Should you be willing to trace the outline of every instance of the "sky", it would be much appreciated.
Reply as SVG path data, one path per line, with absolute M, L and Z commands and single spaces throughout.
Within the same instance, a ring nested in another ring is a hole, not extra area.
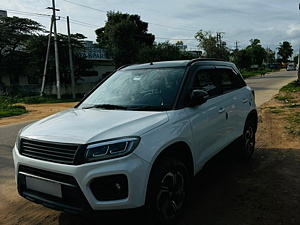
M 63 34 L 67 34 L 67 24 L 66 19 L 69 15 L 71 33 L 80 33 L 86 36 L 88 40 L 96 42 L 95 29 L 105 26 L 107 19 L 107 12 L 112 11 L 131 14 L 136 14 L 140 16 L 141 20 L 148 23 L 148 32 L 154 34 L 157 42 L 166 42 L 175 43 L 180 40 L 187 46 L 188 50 L 198 50 L 198 43 L 194 36 L 199 30 L 210 31 L 214 35 L 221 33 L 222 37 L 222 41 L 225 41 L 230 49 L 242 49 L 247 47 L 250 43 L 250 39 L 259 39 L 263 48 L 269 48 L 276 52 L 280 42 L 287 41 L 291 43 L 294 50 L 294 54 L 298 54 L 300 42 L 300 19 L 299 0 L 215 0 L 211 1 L 205 0 L 107 0 L 55 0 L 55 7 L 60 10 L 56 12 L 56 16 L 61 18 L 57 22 L 57 31 Z M 38 22 L 43 25 L 49 31 L 52 10 L 46 7 L 52 7 L 52 0 L 0 0 L 0 10 L 5 10 L 10 17 L 14 16 L 31 19 Z

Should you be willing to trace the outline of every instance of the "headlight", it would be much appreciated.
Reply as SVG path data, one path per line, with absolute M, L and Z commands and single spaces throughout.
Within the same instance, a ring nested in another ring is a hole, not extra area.
M 21 132 L 23 131 L 24 127 L 20 129 L 17 135 L 15 145 L 18 151 L 20 151 L 20 149 L 21 145 L 20 147 L 21 141 Z
M 124 156 L 132 152 L 137 146 L 140 140 L 140 138 L 136 137 L 128 137 L 130 138 L 118 139 L 113 140 L 92 144 L 87 146 L 85 154 L 85 161 L 88 162 L 101 160 L 119 157 Z

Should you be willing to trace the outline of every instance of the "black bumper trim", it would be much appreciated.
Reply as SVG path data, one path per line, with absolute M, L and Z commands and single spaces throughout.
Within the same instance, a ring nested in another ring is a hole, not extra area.
M 59 211 L 63 211 L 67 213 L 71 213 L 75 214 L 82 213 L 84 210 L 81 208 L 76 207 L 61 203 L 56 202 L 42 197 L 35 194 L 30 191 L 23 191 L 22 195 L 27 199 L 35 203 L 40 204 L 48 208 L 50 208 Z

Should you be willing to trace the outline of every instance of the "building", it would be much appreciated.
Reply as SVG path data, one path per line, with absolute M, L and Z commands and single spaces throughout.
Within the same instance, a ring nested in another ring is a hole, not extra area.
M 78 93 L 86 93 L 98 83 L 106 76 L 116 69 L 113 60 L 107 56 L 105 50 L 100 48 L 95 44 L 91 41 L 85 41 L 85 50 L 81 52 L 75 52 L 75 56 L 76 55 L 92 62 L 93 66 L 92 70 L 84 72 L 81 76 L 82 79 L 78 81 L 76 85 L 76 89 Z M 0 74 L 0 94 L 5 92 L 5 87 L 12 85 L 18 85 L 27 90 L 38 92 L 41 88 L 42 80 L 42 76 L 38 79 L 33 79 L 29 77 L 20 75 L 17 77 L 9 76 L 5 76 Z M 46 83 L 45 89 L 45 93 L 50 94 L 56 94 L 56 84 L 51 85 Z M 62 85 L 61 94 L 69 93 L 72 85 Z M 7 11 L 0 10 L 0 17 L 7 17 Z M 21 48 L 23 46 L 18 46 Z
M 177 41 L 177 43 L 175 45 L 183 52 L 185 52 L 187 48 L 187 45 L 184 45 L 183 41 Z
M 104 77 L 116 69 L 112 59 L 106 55 L 106 51 L 103 49 L 101 49 L 95 44 L 91 41 L 85 41 L 85 51 L 80 52 L 76 52 L 75 55 L 79 57 L 84 58 L 87 60 L 92 61 L 93 65 L 94 66 L 92 71 L 88 71 L 81 75 L 81 78 L 83 78 L 83 82 L 87 83 L 94 82 L 98 82 L 104 78 Z
M 93 65 L 93 69 L 85 72 L 79 76 L 82 78 L 75 83 L 76 88 L 76 93 L 84 94 L 88 92 L 92 89 L 102 80 L 108 75 L 115 70 L 115 66 L 113 60 L 109 57 L 107 57 L 105 50 L 100 48 L 95 44 L 91 41 L 85 41 L 84 46 L 85 44 L 85 50 L 83 51 L 73 53 L 79 57 L 83 58 L 86 60 L 91 61 Z M 45 93 L 50 94 L 57 94 L 57 84 L 52 84 L 45 87 Z M 68 94 L 72 93 L 71 84 L 61 84 L 61 94 Z
M 7 17 L 7 11 L 1 10 L 0 11 L 0 18 L 3 17 Z
M 115 66 L 113 61 L 111 58 L 107 57 L 104 49 L 101 49 L 95 44 L 91 41 L 85 41 L 85 50 L 81 52 L 75 52 L 75 56 L 76 55 L 92 62 L 93 66 L 92 70 L 84 72 L 81 76 L 81 79 L 77 81 L 76 86 L 76 92 L 84 94 L 89 91 L 106 76 L 115 70 Z M 16 80 L 9 76 L 0 76 L 0 93 L 5 91 L 5 86 L 16 85 L 16 84 L 22 87 L 23 90 L 28 90 L 36 92 L 40 92 L 42 81 L 42 76 L 38 79 L 32 79 L 29 77 L 20 75 L 17 80 Z M 44 91 L 47 94 L 57 94 L 57 88 L 56 84 L 46 84 Z M 67 94 L 71 93 L 71 84 L 61 84 L 61 94 Z

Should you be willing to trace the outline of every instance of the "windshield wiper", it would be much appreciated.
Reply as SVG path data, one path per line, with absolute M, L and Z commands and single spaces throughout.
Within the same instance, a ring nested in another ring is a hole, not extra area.
M 84 109 L 99 108 L 112 110 L 117 109 L 127 110 L 125 109 L 129 108 L 124 106 L 119 105 L 105 104 L 99 104 L 95 105 L 81 108 Z
M 100 108 L 104 109 L 113 110 L 118 109 L 125 110 L 142 111 L 163 111 L 168 110 L 168 108 L 164 106 L 145 106 L 127 107 L 119 105 L 105 104 L 97 104 L 95 105 L 84 107 L 82 109 Z
M 143 111 L 163 111 L 168 110 L 168 108 L 164 106 L 138 106 L 136 107 L 132 107 L 128 108 L 128 110 Z

